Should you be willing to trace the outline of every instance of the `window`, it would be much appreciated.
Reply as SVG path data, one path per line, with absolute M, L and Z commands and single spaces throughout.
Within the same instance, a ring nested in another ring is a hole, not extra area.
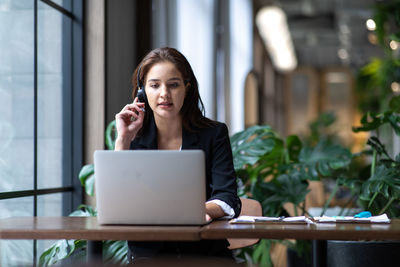
M 82 0 L 22 0 L 16 1 L 0 0 L 0 95 L 0 218 L 15 216 L 54 216 L 67 215 L 81 203 L 81 188 L 77 178 L 82 161 Z M 0 245 L 0 266 L 12 266 L 35 265 L 39 256 L 48 245 L 47 241 L 17 240 L 1 240 Z

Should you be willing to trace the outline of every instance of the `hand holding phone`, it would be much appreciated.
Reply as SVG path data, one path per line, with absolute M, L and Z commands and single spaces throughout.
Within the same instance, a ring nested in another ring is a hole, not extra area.
M 142 127 L 144 118 L 144 108 L 145 104 L 138 101 L 138 98 L 135 98 L 134 103 L 128 104 L 115 116 L 117 133 L 118 133 L 116 143 L 116 145 L 118 141 L 119 145 L 118 148 L 125 149 L 129 148 L 130 143 L 135 137 L 138 132 Z

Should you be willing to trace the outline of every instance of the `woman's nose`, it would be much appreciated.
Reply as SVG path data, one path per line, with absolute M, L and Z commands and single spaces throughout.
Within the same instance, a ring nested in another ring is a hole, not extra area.
M 165 97 L 168 96 L 169 93 L 168 90 L 167 86 L 163 85 L 161 88 L 160 95 L 161 96 Z

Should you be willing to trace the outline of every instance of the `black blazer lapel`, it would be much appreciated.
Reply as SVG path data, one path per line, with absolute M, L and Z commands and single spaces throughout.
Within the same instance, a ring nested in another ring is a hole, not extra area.
M 195 132 L 190 132 L 186 130 L 183 127 L 182 132 L 182 149 L 199 149 L 199 137 L 197 133 Z
M 139 145 L 147 149 L 158 149 L 157 136 L 157 129 L 155 123 L 154 118 L 151 118 L 149 123 L 148 128 L 144 135 L 140 137 L 139 141 Z

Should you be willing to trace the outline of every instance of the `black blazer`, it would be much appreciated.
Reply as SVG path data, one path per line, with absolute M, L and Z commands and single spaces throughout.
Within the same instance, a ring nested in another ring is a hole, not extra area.
M 182 133 L 182 149 L 200 149 L 205 152 L 206 168 L 206 180 L 207 184 L 206 188 L 207 200 L 211 200 L 218 199 L 223 201 L 233 208 L 236 218 L 241 210 L 241 202 L 237 194 L 237 187 L 235 171 L 234 171 L 232 154 L 227 126 L 222 123 L 217 122 L 214 127 L 195 129 L 195 132 L 190 132 L 184 129 Z M 131 149 L 158 149 L 157 140 L 157 130 L 153 117 L 143 135 L 135 138 L 131 144 Z

